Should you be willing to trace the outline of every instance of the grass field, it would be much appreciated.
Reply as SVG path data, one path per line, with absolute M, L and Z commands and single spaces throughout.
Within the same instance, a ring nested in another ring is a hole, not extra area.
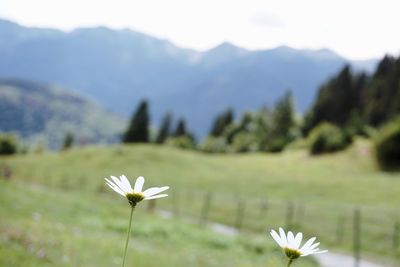
M 1 202 L 0 211 L 0 266 L 14 267 L 15 266 L 37 267 L 56 266 L 120 266 L 130 207 L 116 195 L 97 193 L 93 194 L 76 191 L 68 191 L 30 182 L 0 181 Z M 284 260 L 281 251 L 271 241 L 262 235 L 256 239 L 226 237 L 218 235 L 200 227 L 182 222 L 162 219 L 158 216 L 149 214 L 139 207 L 134 215 L 132 238 L 127 260 L 127 266 L 140 266 L 144 267 L 159 266 L 230 266 L 283 266 Z M 316 264 L 309 260 L 302 260 L 301 266 L 312 267 Z
M 211 155 L 152 145 L 115 146 L 111 147 L 90 147 L 82 149 L 75 149 L 60 153 L 32 154 L 0 159 L 1 164 L 8 164 L 13 170 L 12 186 L 19 187 L 26 183 L 31 186 L 40 184 L 44 193 L 58 194 L 63 195 L 66 200 L 79 203 L 78 199 L 92 196 L 95 202 L 111 198 L 116 194 L 105 188 L 102 177 L 125 174 L 132 180 L 141 174 L 147 178 L 148 186 L 157 185 L 171 185 L 170 196 L 166 201 L 158 201 L 156 207 L 173 211 L 178 215 L 199 218 L 204 211 L 205 196 L 211 191 L 210 208 L 206 216 L 211 220 L 231 225 L 240 225 L 244 232 L 250 232 L 264 235 L 266 229 L 286 225 L 295 230 L 302 230 L 308 235 L 317 235 L 326 247 L 350 252 L 352 247 L 352 212 L 357 206 L 361 211 L 362 223 L 361 227 L 362 254 L 371 257 L 397 259 L 396 237 L 393 233 L 394 226 L 399 219 L 400 185 L 400 175 L 381 172 L 375 167 L 369 143 L 359 139 L 354 146 L 347 151 L 327 156 L 311 157 L 305 150 L 292 150 L 279 154 Z M 117 249 L 110 254 L 119 255 L 122 236 L 115 235 Z M 122 218 L 121 225 L 125 226 L 125 216 L 110 216 Z M 112 206 L 123 206 L 122 198 L 119 203 Z M 6 215 L 12 211 L 3 210 Z M 7 220 L 9 224 L 13 224 L 13 220 Z M 174 227 L 174 223 L 169 222 L 170 227 Z M 58 201 L 46 205 L 55 205 Z

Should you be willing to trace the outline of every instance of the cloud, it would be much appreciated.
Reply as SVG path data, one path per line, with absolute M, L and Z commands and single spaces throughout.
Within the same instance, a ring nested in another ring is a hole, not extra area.
M 257 26 L 264 27 L 281 28 L 285 28 L 286 25 L 284 21 L 278 17 L 272 14 L 263 12 L 264 13 L 258 13 L 254 15 L 250 18 L 250 22 L 255 25 Z

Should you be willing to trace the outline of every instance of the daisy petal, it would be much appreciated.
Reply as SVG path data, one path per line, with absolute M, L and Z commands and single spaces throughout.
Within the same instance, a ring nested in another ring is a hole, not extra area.
M 298 249 L 300 246 L 303 236 L 303 235 L 300 231 L 295 237 L 293 246 L 295 246 L 292 248 Z
M 286 244 L 283 242 L 282 242 L 281 238 L 275 230 L 271 230 L 270 235 L 271 233 L 272 238 L 277 242 L 279 246 L 283 248 L 283 246 L 284 248 Z
M 282 242 L 283 246 L 287 246 L 288 244 L 287 238 L 285 233 L 283 229 L 281 228 L 279 228 L 280 237 Z
M 288 245 L 290 248 L 294 248 L 294 236 L 292 232 L 290 230 L 287 235 L 287 239 Z
M 150 197 L 146 197 L 145 200 L 149 200 L 154 199 L 166 197 L 169 195 L 167 194 L 162 194 L 158 195 L 155 195 Z
M 124 185 L 126 189 L 129 193 L 133 193 L 133 190 L 131 186 L 129 181 L 125 175 L 122 175 L 121 174 L 120 179 Z
M 135 192 L 133 193 L 138 193 L 142 192 L 142 190 L 144 182 L 144 177 L 141 176 L 137 178 L 135 183 L 133 191 Z
M 318 251 L 312 254 L 317 254 L 326 253 L 329 251 L 327 250 L 321 250 L 323 251 Z
M 310 246 L 309 250 L 313 250 L 318 247 L 320 243 L 318 243 L 320 242 L 316 243 L 311 246 Z
M 306 253 L 306 251 L 308 251 L 313 242 L 316 240 L 316 237 L 313 237 L 311 238 L 304 244 L 300 250 L 302 253 Z
M 117 187 L 115 185 L 108 182 L 105 183 L 112 189 L 119 194 L 123 196 L 125 196 L 124 192 L 122 191 Z
M 145 197 L 150 197 L 154 195 L 158 194 L 170 188 L 167 186 L 164 187 L 156 187 L 150 188 L 144 191 L 143 193 Z
M 114 184 L 124 192 L 126 192 L 125 187 L 121 181 L 116 177 L 115 176 L 111 176 L 111 178 L 114 182 Z

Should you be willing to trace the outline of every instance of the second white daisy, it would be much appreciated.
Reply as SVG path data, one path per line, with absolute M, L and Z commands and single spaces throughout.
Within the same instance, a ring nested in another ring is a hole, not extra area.
M 286 235 L 285 231 L 281 228 L 279 228 L 279 235 L 275 230 L 271 230 L 270 234 L 273 238 L 278 244 L 279 246 L 283 248 L 284 252 L 289 259 L 289 267 L 293 260 L 302 257 L 314 254 L 324 253 L 328 250 L 320 250 L 318 247 L 320 243 L 314 243 L 317 237 L 312 237 L 301 246 L 301 243 L 304 235 L 300 232 L 295 235 L 290 231 Z

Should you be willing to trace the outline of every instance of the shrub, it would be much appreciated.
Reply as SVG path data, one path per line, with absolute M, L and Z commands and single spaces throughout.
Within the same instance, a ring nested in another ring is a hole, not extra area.
M 203 143 L 200 148 L 203 152 L 210 153 L 223 153 L 227 151 L 227 144 L 225 138 L 219 137 L 215 137 L 209 136 Z
M 0 155 L 9 155 L 14 154 L 17 152 L 18 148 L 17 139 L 15 135 L 11 134 L 0 134 Z
M 253 135 L 250 133 L 240 133 L 236 135 L 235 134 L 232 145 L 232 150 L 235 152 L 243 152 L 256 151 L 258 148 L 254 135 Z
M 377 161 L 379 165 L 382 169 L 389 170 L 400 170 L 400 118 L 399 118 L 386 124 L 381 128 L 375 139 L 375 153 Z
M 283 137 L 275 137 L 268 141 L 268 142 L 265 148 L 265 151 L 275 153 L 282 152 L 288 143 L 287 138 Z
M 192 138 L 186 135 L 182 136 L 176 137 L 171 137 L 166 140 L 166 144 L 172 146 L 184 149 L 194 149 L 195 147 L 195 145 Z
M 312 130 L 309 137 L 310 153 L 313 154 L 317 154 L 333 152 L 344 149 L 347 145 L 351 143 L 351 138 L 348 137 L 341 129 L 334 125 L 326 122 L 320 124 Z

